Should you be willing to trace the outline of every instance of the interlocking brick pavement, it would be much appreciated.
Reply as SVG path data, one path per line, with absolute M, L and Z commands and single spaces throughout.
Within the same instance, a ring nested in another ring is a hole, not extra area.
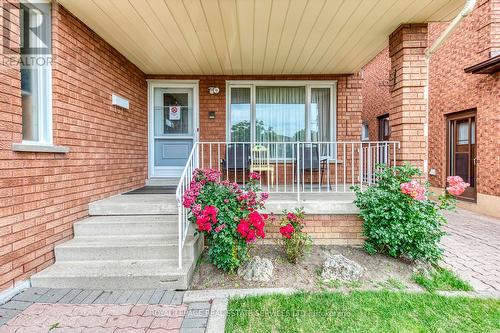
M 106 332 L 120 333 L 187 332 L 193 333 L 205 331 L 212 302 L 182 303 L 184 292 L 159 290 L 137 290 L 131 291 L 117 290 L 113 291 L 95 290 L 61 289 L 31 288 L 20 293 L 7 303 L 0 306 L 0 329 L 0 333 L 21 333 L 25 332 L 34 333 L 75 333 L 89 332 L 94 333 Z
M 23 331 L 47 333 L 51 328 L 50 333 L 83 332 L 87 331 L 96 332 L 114 332 L 121 330 L 125 332 L 179 332 L 189 305 L 119 305 L 115 304 L 105 305 L 59 304 L 35 303 L 0 327 L 0 333 L 9 333 Z
M 458 209 L 454 212 L 447 212 L 448 223 L 444 230 L 449 234 L 443 238 L 442 245 L 445 249 L 444 256 L 443 265 L 453 270 L 462 278 L 470 282 L 476 291 L 500 291 L 500 220 L 464 210 Z

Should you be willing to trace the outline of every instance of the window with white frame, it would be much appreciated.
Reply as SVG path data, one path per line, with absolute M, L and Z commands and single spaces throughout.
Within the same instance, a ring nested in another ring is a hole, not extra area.
M 228 118 L 227 125 L 228 141 L 235 142 L 295 142 L 299 141 L 314 142 L 328 142 L 335 141 L 336 97 L 336 82 L 323 82 L 269 81 L 263 82 L 255 81 L 253 82 L 228 82 Z
M 369 124 L 368 122 L 364 122 L 362 125 L 361 136 L 361 140 L 365 140 L 363 141 L 369 140 Z
M 26 2 L 22 1 L 20 5 L 20 33 L 21 45 L 20 49 L 21 61 L 21 84 L 22 106 L 22 132 L 23 142 L 41 144 L 52 144 L 52 131 L 51 100 L 52 96 L 51 79 L 51 1 Z

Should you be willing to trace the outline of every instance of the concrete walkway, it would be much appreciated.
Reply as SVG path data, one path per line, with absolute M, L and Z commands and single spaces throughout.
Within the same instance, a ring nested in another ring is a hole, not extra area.
M 29 288 L 18 294 L 8 302 L 0 306 L 0 333 L 48 333 L 79 333 L 83 332 L 96 333 L 145 333 L 162 332 L 217 333 L 224 332 L 229 298 L 253 295 L 288 294 L 295 292 L 294 289 L 284 288 L 233 289 L 219 290 L 168 291 L 162 290 L 122 290 L 116 291 L 64 289 Z
M 457 208 L 455 212 L 447 212 L 448 223 L 444 230 L 449 234 L 443 238 L 442 245 L 445 249 L 443 265 L 453 270 L 462 278 L 469 281 L 476 291 L 483 291 L 500 292 L 500 220 Z
M 184 292 L 159 290 L 121 290 L 117 291 L 31 288 L 25 290 L 6 303 L 0 306 L 0 333 L 39 333 L 73 333 L 87 332 L 91 333 L 110 332 L 136 333 L 155 332 L 179 332 L 200 333 L 205 332 L 212 304 L 212 301 L 188 302 L 183 302 Z

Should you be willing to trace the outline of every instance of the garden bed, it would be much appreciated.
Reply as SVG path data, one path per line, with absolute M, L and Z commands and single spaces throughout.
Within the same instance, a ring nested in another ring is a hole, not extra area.
M 261 288 L 280 287 L 286 287 L 310 291 L 331 290 L 368 289 L 413 290 L 421 290 L 421 288 L 412 281 L 413 270 L 412 265 L 406 262 L 383 255 L 368 255 L 362 248 L 345 246 L 313 246 L 311 253 L 298 263 L 294 265 L 287 262 L 282 248 L 275 245 L 254 244 L 250 249 L 250 256 L 257 256 L 270 259 L 274 267 L 274 276 L 270 282 L 252 282 L 244 280 L 236 274 L 228 274 L 209 263 L 205 254 L 203 254 L 197 266 L 191 285 L 191 289 Z M 345 283 L 334 282 L 326 283 L 321 281 L 320 273 L 322 265 L 327 257 L 336 254 L 341 254 L 359 264 L 365 268 L 365 273 L 359 282 Z

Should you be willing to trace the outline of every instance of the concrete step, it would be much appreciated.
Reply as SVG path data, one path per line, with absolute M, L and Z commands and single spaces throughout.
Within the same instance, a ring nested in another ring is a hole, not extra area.
M 179 270 L 177 260 L 144 260 L 138 261 L 128 260 L 114 261 L 72 261 L 58 262 L 31 277 L 31 282 L 33 287 L 49 288 L 55 288 L 102 289 L 106 290 L 117 289 L 157 289 L 184 290 L 188 288 L 195 268 L 195 260 L 184 260 L 182 269 Z
M 56 262 L 73 261 L 100 261 L 104 260 L 109 261 L 132 260 L 154 260 L 176 259 L 178 255 L 177 235 L 133 235 L 129 236 L 110 236 L 88 237 L 78 237 L 61 244 L 55 247 Z M 183 258 L 194 260 L 202 252 L 203 242 L 199 236 L 188 236 L 183 247 Z
M 266 206 L 265 212 L 278 214 L 285 210 L 291 210 L 297 207 L 303 207 L 306 214 L 322 214 L 331 215 L 358 214 L 359 210 L 352 201 L 356 198 L 353 193 L 302 193 L 298 199 L 297 194 L 287 193 L 281 193 L 271 194 Z
M 146 186 L 177 186 L 179 182 L 180 178 L 162 178 L 154 179 L 155 178 L 146 180 Z
M 174 194 L 127 194 L 125 195 L 119 195 L 94 202 L 89 204 L 89 215 L 94 216 L 121 215 L 178 215 L 178 208 L 175 196 Z
M 137 235 L 176 234 L 178 229 L 178 219 L 176 215 L 119 215 L 117 216 L 95 216 L 84 219 L 74 224 L 74 231 L 75 237 L 84 236 L 104 236 Z

